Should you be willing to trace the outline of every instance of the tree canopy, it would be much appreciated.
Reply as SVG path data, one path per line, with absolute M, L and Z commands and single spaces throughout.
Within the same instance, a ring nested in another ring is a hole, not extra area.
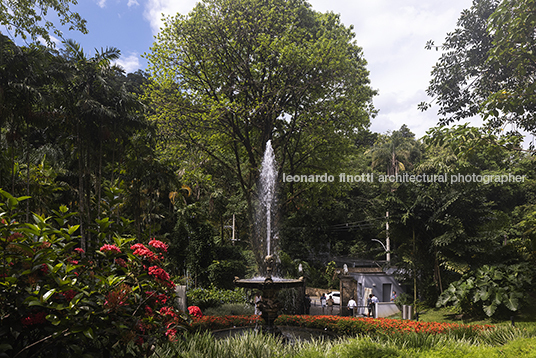
M 520 130 L 535 133 L 536 123 L 534 116 L 536 112 L 534 92 L 534 49 L 535 43 L 534 26 L 536 22 L 536 3 L 530 0 L 474 0 L 471 8 L 463 11 L 458 21 L 456 30 L 448 34 L 441 48 L 444 52 L 432 71 L 432 79 L 427 90 L 429 96 L 433 98 L 439 106 L 440 123 L 444 124 L 482 114 L 488 127 L 495 129 L 504 129 L 506 124 L 514 124 L 514 131 Z M 427 109 L 431 103 L 420 103 L 421 109 Z M 431 40 L 426 48 L 438 47 Z
M 65 25 L 69 24 L 69 30 L 75 29 L 87 34 L 86 21 L 77 13 L 71 11 L 70 6 L 77 4 L 77 0 L 48 0 L 26 1 L 18 1 L 0 0 L 0 25 L 5 25 L 8 31 L 14 31 L 14 36 L 21 36 L 24 40 L 29 36 L 35 42 L 41 36 L 48 44 L 52 44 L 49 31 L 53 31 L 57 36 L 62 37 L 61 31 L 50 21 L 45 18 L 50 10 L 54 11 L 59 18 L 61 25 Z
M 291 162 L 292 171 L 319 163 L 328 153 L 335 158 L 344 152 L 344 138 L 350 138 L 367 126 L 374 111 L 370 100 L 376 92 L 370 88 L 366 64 L 360 48 L 355 42 L 352 30 L 341 23 L 338 15 L 313 11 L 308 3 L 302 0 L 284 1 L 241 0 L 237 1 L 207 0 L 197 4 L 190 14 L 168 17 L 148 57 L 154 82 L 147 95 L 155 104 L 155 119 L 160 127 L 160 131 L 174 141 L 188 145 L 219 163 L 236 177 L 249 207 L 253 207 L 253 190 L 257 179 L 260 162 L 267 141 L 272 139 L 281 168 Z

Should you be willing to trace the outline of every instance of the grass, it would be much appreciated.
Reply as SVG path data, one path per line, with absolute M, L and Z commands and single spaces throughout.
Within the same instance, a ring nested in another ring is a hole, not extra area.
M 466 319 L 460 318 L 459 312 L 450 307 L 443 307 L 441 308 L 428 308 L 419 313 L 419 320 L 426 322 L 436 322 L 459 323 L 468 324 L 491 325 L 500 325 L 498 326 L 506 325 L 511 326 L 512 322 L 510 318 L 504 319 L 488 318 Z M 534 327 L 536 330 L 536 306 L 526 307 L 523 312 L 515 315 L 514 320 L 514 325 L 521 327 Z M 400 314 L 395 317 L 390 318 L 400 318 Z
M 404 335 L 374 338 L 364 336 L 330 341 L 316 340 L 309 342 L 300 341 L 290 344 L 277 337 L 250 332 L 240 336 L 235 336 L 219 340 L 215 339 L 208 333 L 188 335 L 179 341 L 157 348 L 152 358 L 179 357 L 183 358 L 196 357 L 212 358 L 241 357 L 251 357 L 266 358 L 270 357 L 301 358 L 323 357 L 327 358 L 356 357 L 378 358 L 383 357 L 414 357 L 419 358 L 442 357 L 456 358 L 461 357 L 481 357 L 485 358 L 504 357 L 518 358 L 523 357 L 536 357 L 536 336 L 528 337 L 518 329 L 510 328 L 499 328 L 494 334 L 501 332 L 508 335 L 498 340 L 485 336 L 478 339 L 467 339 L 445 335 L 428 336 L 425 340 L 415 341 L 415 335 Z

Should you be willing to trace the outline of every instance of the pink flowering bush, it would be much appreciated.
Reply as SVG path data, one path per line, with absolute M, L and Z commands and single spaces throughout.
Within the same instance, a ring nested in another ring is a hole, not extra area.
M 108 252 L 120 254 L 121 252 L 121 251 L 117 246 L 108 244 L 104 244 L 100 249 L 101 252 Z
M 105 227 L 100 228 L 99 242 L 94 244 L 95 249 L 86 251 L 79 247 L 78 225 L 69 226 L 69 218 L 73 215 L 64 206 L 51 218 L 35 215 L 32 222 L 21 222 L 25 215 L 19 215 L 18 204 L 24 198 L 16 198 L 0 190 L 0 306 L 0 356 L 16 357 L 77 357 L 86 356 L 99 357 L 148 356 L 152 354 L 151 347 L 175 338 L 180 331 L 188 327 L 189 316 L 174 307 L 175 286 L 170 276 L 161 265 L 166 245 L 153 238 L 148 246 L 139 243 L 133 244 L 133 238 L 116 235 L 106 235 Z M 113 238 L 113 242 L 106 242 L 107 238 Z
M 188 309 L 190 315 L 194 317 L 199 318 L 203 317 L 203 316 L 202 312 L 200 308 L 196 306 L 189 306 Z
M 166 253 L 167 253 L 168 245 L 160 241 L 153 238 L 153 239 L 150 240 L 148 244 L 153 247 L 157 249 L 159 249 Z

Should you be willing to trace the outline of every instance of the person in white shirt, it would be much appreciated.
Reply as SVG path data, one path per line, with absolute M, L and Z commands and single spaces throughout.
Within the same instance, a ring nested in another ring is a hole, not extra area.
M 357 306 L 357 304 L 353 297 L 351 297 L 351 298 L 348 302 L 347 306 L 349 311 L 351 312 L 352 316 L 355 316 L 355 309 Z
M 376 297 L 373 293 L 371 299 L 372 317 L 375 318 L 376 318 L 376 303 L 380 302 L 379 301 L 377 297 Z

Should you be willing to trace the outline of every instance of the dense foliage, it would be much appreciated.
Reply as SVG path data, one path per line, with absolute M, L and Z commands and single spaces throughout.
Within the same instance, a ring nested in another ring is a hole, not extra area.
M 0 245 L 0 353 L 22 357 L 81 356 L 88 354 L 94 357 L 145 356 L 149 354 L 152 346 L 172 338 L 188 325 L 186 316 L 175 309 L 175 285 L 162 266 L 167 247 L 163 242 L 153 239 L 145 245 L 136 241 L 133 237 L 119 235 L 101 226 L 100 249 L 90 255 L 79 247 L 78 225 L 70 225 L 76 215 L 63 206 L 50 217 L 34 214 L 32 222 L 24 222 L 19 206 L 26 198 L 16 198 L 4 191 L 0 191 Z

